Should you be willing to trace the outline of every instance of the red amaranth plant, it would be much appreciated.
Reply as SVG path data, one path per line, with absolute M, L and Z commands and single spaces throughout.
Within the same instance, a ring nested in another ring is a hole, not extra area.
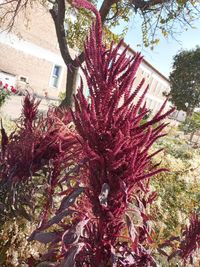
M 46 244 L 50 243 L 49 253 L 43 259 L 56 261 L 55 266 L 97 266 L 101 267 L 112 266 L 157 266 L 147 246 L 151 241 L 151 230 L 148 224 L 149 218 L 146 212 L 146 205 L 151 203 L 155 197 L 155 193 L 148 195 L 148 182 L 149 178 L 164 170 L 151 165 L 152 157 L 159 152 L 149 153 L 153 143 L 159 138 L 165 135 L 163 130 L 167 124 L 162 122 L 174 109 L 163 113 L 167 99 L 158 112 L 151 120 L 144 122 L 144 118 L 148 113 L 145 104 L 145 96 L 149 88 L 147 86 L 143 91 L 144 79 L 136 88 L 134 82 L 136 73 L 142 58 L 140 54 L 128 58 L 126 55 L 127 47 L 121 52 L 122 41 L 115 47 L 113 43 L 108 50 L 102 42 L 102 29 L 100 17 L 93 5 L 84 0 L 73 0 L 74 5 L 79 8 L 86 8 L 93 11 L 96 15 L 96 21 L 93 25 L 85 44 L 85 65 L 82 69 L 87 81 L 91 99 L 87 101 L 83 93 L 83 83 L 75 98 L 75 109 L 72 113 L 74 124 L 79 135 L 78 139 L 82 148 L 83 158 L 82 165 L 77 175 L 72 178 L 68 177 L 68 184 L 70 179 L 78 185 L 77 187 L 70 186 L 68 190 L 61 192 L 64 197 L 54 216 L 42 218 L 39 228 L 31 235 L 30 240 L 37 240 Z M 133 221 L 135 217 L 134 213 L 137 208 L 138 215 L 142 221 L 142 227 L 137 227 Z M 53 225 L 57 225 L 56 230 L 49 231 Z M 140 92 L 142 96 L 136 100 Z M 134 202 L 137 204 L 132 208 Z
M 175 257 L 180 257 L 180 259 L 182 259 L 184 264 L 188 263 L 193 264 L 194 258 L 195 253 L 199 250 L 200 246 L 200 222 L 199 215 L 195 211 L 190 217 L 189 224 L 183 229 L 182 234 L 181 236 L 177 236 L 177 237 L 172 236 L 170 240 L 166 241 L 162 246 L 162 248 L 166 247 L 167 246 L 172 248 L 172 252 L 168 257 L 169 262 L 171 260 Z M 173 242 L 175 241 L 179 243 L 179 244 L 178 248 L 174 250 L 174 246 Z
M 185 262 L 188 260 L 190 260 L 191 265 L 193 262 L 192 257 L 195 252 L 200 248 L 200 220 L 198 216 L 198 214 L 194 213 L 191 216 L 189 226 L 186 226 L 186 228 L 183 232 L 183 235 L 182 240 L 179 247 L 180 251 L 179 255 Z
M 2 125 L 1 131 L 2 135 L 0 157 L 1 157 L 0 182 L 0 206 L 1 210 L 0 221 L 5 221 L 7 217 L 14 216 L 23 216 L 30 219 L 25 207 L 28 207 L 34 211 L 34 201 L 36 205 L 38 203 L 33 200 L 34 192 L 38 192 L 38 187 L 44 186 L 51 195 L 60 182 L 60 176 L 66 168 L 72 165 L 73 157 L 79 158 L 80 150 L 80 146 L 76 138 L 77 134 L 70 127 L 71 116 L 68 112 L 64 112 L 54 109 L 49 109 L 47 116 L 39 115 L 38 112 L 39 101 L 27 94 L 24 100 L 22 115 L 15 130 L 8 137 Z

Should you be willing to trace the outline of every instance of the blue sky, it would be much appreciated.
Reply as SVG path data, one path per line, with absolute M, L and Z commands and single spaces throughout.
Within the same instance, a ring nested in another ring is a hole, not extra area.
M 141 44 L 141 36 L 140 27 L 137 27 L 140 23 L 139 19 L 135 19 L 129 23 L 129 29 L 125 37 L 125 42 L 129 44 L 131 47 L 137 51 L 141 51 L 147 61 L 148 61 L 155 67 L 163 74 L 168 77 L 170 72 L 173 61 L 173 56 L 182 49 L 190 49 L 195 48 L 198 44 L 200 47 L 200 20 L 193 24 L 195 27 L 195 29 L 190 28 L 186 31 L 184 31 L 175 36 L 177 40 L 170 38 L 166 39 L 161 36 L 157 36 L 161 40 L 159 44 L 155 47 L 153 51 L 149 48 L 142 47 L 138 47 L 137 44 Z M 122 24 L 115 29 L 114 32 L 118 33 L 122 32 L 124 25 Z

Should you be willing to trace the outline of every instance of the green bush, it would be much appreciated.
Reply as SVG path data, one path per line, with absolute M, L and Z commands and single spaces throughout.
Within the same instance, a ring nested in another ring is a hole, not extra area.
M 164 146 L 166 148 L 162 156 L 157 156 L 156 162 L 159 162 L 161 157 L 162 158 L 161 166 L 169 169 L 171 171 L 158 174 L 156 178 L 151 181 L 152 188 L 155 188 L 158 193 L 158 198 L 155 203 L 154 210 L 155 219 L 157 222 L 157 240 L 159 243 L 167 239 L 172 235 L 180 235 L 183 226 L 187 221 L 188 216 L 195 210 L 198 210 L 200 206 L 200 159 L 199 154 L 200 150 L 194 149 L 190 146 L 186 144 L 184 140 L 178 139 L 170 136 L 161 142 L 157 142 L 156 147 L 157 149 Z

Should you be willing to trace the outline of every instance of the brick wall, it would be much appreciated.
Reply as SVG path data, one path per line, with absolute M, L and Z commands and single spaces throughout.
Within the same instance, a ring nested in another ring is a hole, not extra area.
M 54 24 L 48 9 L 39 4 L 34 4 L 32 8 L 24 13 L 23 12 L 16 18 L 16 22 L 13 31 L 6 35 L 5 32 L 0 33 L 0 71 L 1 71 L 16 75 L 16 80 L 17 86 L 23 88 L 28 87 L 25 83 L 20 81 L 20 76 L 26 77 L 29 85 L 33 90 L 39 94 L 43 95 L 46 90 L 50 97 L 57 97 L 61 91 L 65 91 L 67 69 L 62 59 L 58 45 Z M 58 88 L 50 87 L 50 79 L 54 65 L 59 65 L 62 69 L 58 84 L 59 84 Z M 71 51 L 74 58 L 76 52 Z
M 2 71 L 10 73 L 16 75 L 16 83 L 18 87 L 23 88 L 27 87 L 24 82 L 20 82 L 20 76 L 26 77 L 30 87 L 35 91 L 40 94 L 44 94 L 44 91 L 48 91 L 48 94 L 53 97 L 57 97 L 60 91 L 64 91 L 66 80 L 66 71 L 67 73 L 66 67 L 62 67 L 61 79 L 61 83 L 59 88 L 53 88 L 49 86 L 50 78 L 54 64 L 52 62 L 29 55 L 3 44 L 0 44 L 0 56 L 1 60 L 0 64 L 0 68 Z

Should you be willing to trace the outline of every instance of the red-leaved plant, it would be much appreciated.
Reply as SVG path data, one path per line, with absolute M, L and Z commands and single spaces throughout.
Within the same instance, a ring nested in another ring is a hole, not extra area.
M 1 137 L 0 166 L 0 220 L 1 224 L 11 217 L 22 216 L 30 220 L 33 212 L 38 204 L 35 198 L 37 193 L 49 192 L 49 205 L 51 205 L 50 200 L 54 192 L 54 188 L 58 186 L 61 173 L 63 181 L 63 170 L 72 165 L 73 157 L 79 157 L 80 151 L 80 146 L 76 138 L 77 134 L 71 128 L 69 122 L 71 121 L 69 112 L 64 113 L 56 109 L 49 109 L 47 116 L 39 115 L 38 110 L 39 102 L 34 97 L 27 95 L 24 100 L 22 115 L 16 126 L 16 129 L 8 136 L 1 124 Z
M 187 265 L 187 263 L 193 264 L 194 262 L 194 258 L 196 253 L 200 248 L 200 220 L 197 211 L 190 215 L 189 224 L 184 227 L 181 236 L 173 236 L 168 240 L 164 242 L 160 248 L 160 253 L 164 255 L 168 258 L 169 261 L 175 257 L 179 257 L 182 261 L 184 265 Z M 162 249 L 166 247 L 171 248 L 171 252 L 169 255 Z M 177 244 L 178 241 L 178 246 L 174 244 L 174 240 Z M 174 249 L 174 247 L 177 247 L 177 249 Z
M 108 50 L 102 42 L 102 29 L 100 17 L 94 6 L 86 1 L 76 0 L 72 3 L 78 8 L 86 8 L 93 11 L 96 15 L 96 21 L 93 25 L 85 44 L 85 65 L 82 69 L 87 81 L 91 99 L 87 101 L 83 93 L 83 85 L 82 83 L 75 98 L 75 109 L 72 114 L 82 152 L 81 167 L 72 177 L 68 176 L 68 189 L 58 194 L 64 196 L 54 215 L 47 218 L 47 209 L 37 230 L 32 235 L 29 240 L 37 240 L 46 244 L 49 243 L 49 252 L 42 259 L 55 261 L 55 266 L 157 266 L 147 246 L 152 241 L 148 215 L 146 213 L 146 206 L 152 202 L 157 193 L 151 193 L 148 186 L 149 178 L 164 170 L 152 165 L 152 157 L 160 151 L 157 151 L 150 155 L 149 150 L 157 139 L 165 135 L 163 130 L 167 124 L 162 121 L 174 110 L 172 109 L 163 114 L 167 99 L 163 104 L 159 111 L 151 120 L 144 122 L 144 117 L 149 113 L 144 102 L 148 87 L 143 90 L 144 79 L 134 90 L 134 82 L 136 73 L 142 58 L 139 53 L 128 59 L 126 55 L 127 47 L 120 53 L 122 41 L 115 47 L 112 43 Z M 141 225 L 135 225 L 133 222 L 136 212 L 142 221 Z M 135 101 L 140 91 L 142 97 Z

